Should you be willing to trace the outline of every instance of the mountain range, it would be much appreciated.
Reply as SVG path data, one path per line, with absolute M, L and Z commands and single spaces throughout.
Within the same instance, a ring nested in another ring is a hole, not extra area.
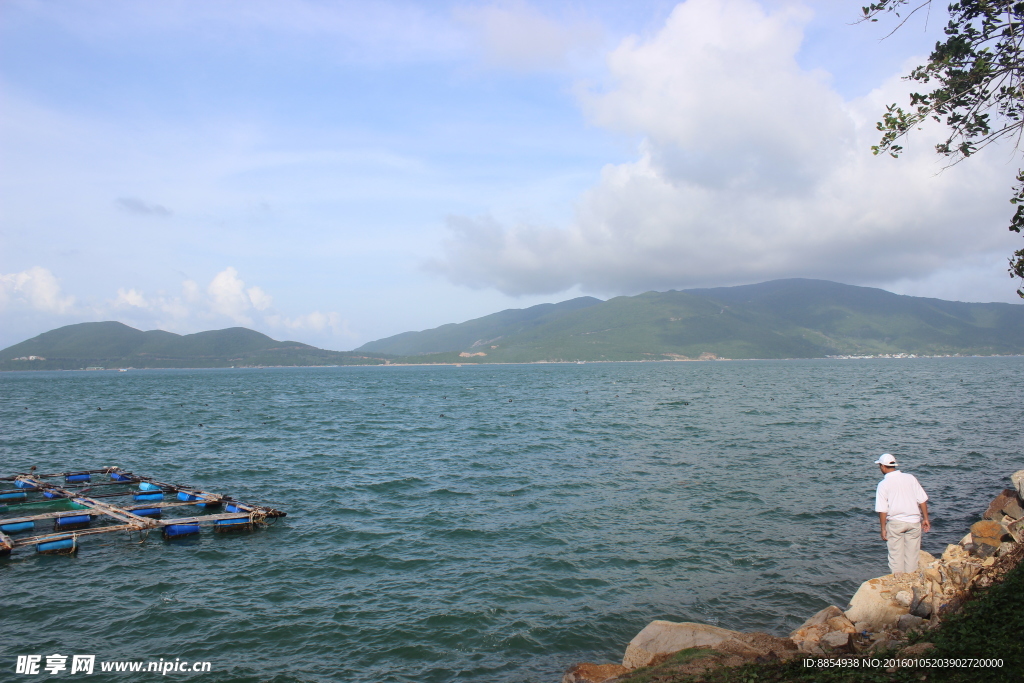
M 112 368 L 197 368 L 247 366 L 286 366 L 364 364 L 379 364 L 385 362 L 381 357 L 370 358 L 361 353 L 328 351 L 294 341 L 277 341 L 261 333 L 240 327 L 182 335 L 160 330 L 141 331 L 118 322 L 108 321 L 68 325 L 45 333 L 0 351 L 0 370 L 65 370 L 91 367 Z
M 364 344 L 355 351 L 413 357 L 422 362 L 497 362 L 633 360 L 720 358 L 804 358 L 840 355 L 921 354 L 1024 354 L 1024 306 L 1004 303 L 966 303 L 894 294 L 880 289 L 805 279 L 788 279 L 743 286 L 647 293 L 602 301 L 588 297 L 495 314 L 467 322 L 419 332 L 409 332 Z
M 788 279 L 743 286 L 647 293 L 602 300 L 591 297 L 504 311 L 465 322 L 417 332 L 407 332 L 368 343 L 351 352 L 328 351 L 294 341 L 276 341 L 263 334 L 241 327 L 183 335 L 157 330 L 144 332 L 117 322 L 82 323 L 55 329 L 0 351 L 0 370 L 35 369 L 77 369 L 90 366 L 143 368 L 381 364 L 392 363 L 459 363 L 784 358 L 898 354 L 935 355 L 1007 355 L 1024 353 L 1024 306 L 1004 303 L 967 303 L 893 294 L 883 290 L 818 280 Z

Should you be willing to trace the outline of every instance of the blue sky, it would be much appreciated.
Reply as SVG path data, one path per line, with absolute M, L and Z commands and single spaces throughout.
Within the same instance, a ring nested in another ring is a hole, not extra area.
M 958 300 L 1017 302 L 1005 259 L 1019 242 L 1005 228 L 1018 157 L 1009 148 L 994 148 L 950 170 L 932 150 L 938 131 L 916 133 L 900 161 L 871 156 L 875 124 L 887 103 L 905 101 L 909 86 L 898 79 L 934 45 L 945 17 L 921 19 L 881 42 L 887 26 L 856 23 L 859 3 L 708 0 L 633 2 L 364 3 L 287 0 L 122 2 L 118 0 L 49 2 L 6 0 L 0 12 L 0 348 L 67 323 L 114 319 L 137 327 L 185 333 L 238 325 L 332 349 L 349 349 L 379 337 L 584 294 L 606 297 L 645 291 L 749 283 L 781 277 L 815 277 Z

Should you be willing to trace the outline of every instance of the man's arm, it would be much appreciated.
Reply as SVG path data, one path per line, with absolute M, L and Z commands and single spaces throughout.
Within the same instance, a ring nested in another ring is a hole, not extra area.
M 926 501 L 919 504 L 919 506 L 922 518 L 922 531 L 926 532 L 930 531 L 930 523 L 929 519 L 927 501 Z
M 887 512 L 879 512 L 879 517 L 881 532 L 881 536 L 882 540 L 887 541 L 886 526 L 887 516 Z

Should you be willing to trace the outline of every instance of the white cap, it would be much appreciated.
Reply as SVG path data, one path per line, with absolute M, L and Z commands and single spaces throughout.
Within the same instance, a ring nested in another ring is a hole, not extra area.
M 895 457 L 891 454 L 887 453 L 883 453 L 874 463 L 890 467 L 898 467 Z

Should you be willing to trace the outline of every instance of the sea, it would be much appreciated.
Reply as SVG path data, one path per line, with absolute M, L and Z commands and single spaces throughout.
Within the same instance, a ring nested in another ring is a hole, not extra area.
M 156 680 L 161 674 L 102 673 L 102 662 L 203 663 L 209 671 L 171 671 L 175 680 L 214 682 L 556 682 L 573 662 L 619 662 L 630 639 L 652 620 L 690 621 L 784 635 L 829 603 L 844 607 L 862 581 L 888 572 L 873 502 L 879 453 L 892 452 L 929 492 L 933 526 L 922 546 L 934 554 L 960 539 L 1024 462 L 1024 357 L 938 358 L 61 372 L 0 373 L 0 476 L 112 466 L 278 508 L 288 515 L 265 529 L 171 541 L 119 532 L 81 538 L 77 556 L 41 555 L 25 548 L 0 561 L 0 679 Z M 94 657 L 94 675 L 70 672 L 74 656 Z M 66 657 L 66 669 L 43 670 L 51 655 Z M 16 673 L 35 655 L 40 674 Z

